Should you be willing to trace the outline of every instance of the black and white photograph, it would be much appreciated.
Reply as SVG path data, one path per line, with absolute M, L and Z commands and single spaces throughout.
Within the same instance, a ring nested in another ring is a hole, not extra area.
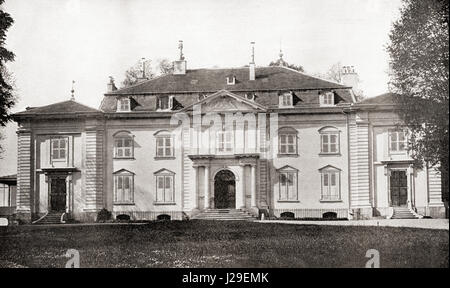
M 9 268 L 164 268 L 145 270 L 170 287 L 240 287 L 279 287 L 277 271 L 301 278 L 302 269 L 271 269 L 276 268 L 449 268 L 448 154 L 449 144 L 449 0 L 183 0 L 0 0 L 0 269 L 4 271 Z

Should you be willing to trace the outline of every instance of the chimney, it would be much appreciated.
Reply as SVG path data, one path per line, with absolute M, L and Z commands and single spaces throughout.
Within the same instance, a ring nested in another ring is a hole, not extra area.
M 254 81 L 255 79 L 255 69 L 254 52 L 254 46 L 255 42 L 251 42 L 252 48 L 251 62 L 249 64 L 249 79 L 250 81 Z
M 179 43 L 178 48 L 180 52 L 180 56 L 179 60 L 174 61 L 173 64 L 173 74 L 176 75 L 185 75 L 186 73 L 186 61 L 183 54 L 183 41 L 179 39 Z
M 112 76 L 109 76 L 110 81 L 109 82 L 107 85 L 107 92 L 109 93 L 113 92 L 117 90 L 117 87 L 115 86 L 114 79 Z
M 358 75 L 355 71 L 354 66 L 343 66 L 342 68 L 342 72 L 341 81 L 343 85 L 351 87 L 354 89 L 357 89 L 358 83 L 358 79 L 359 81 Z

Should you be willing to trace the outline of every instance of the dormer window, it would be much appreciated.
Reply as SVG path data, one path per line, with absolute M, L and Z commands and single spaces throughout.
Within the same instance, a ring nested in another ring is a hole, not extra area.
M 167 111 L 172 109 L 173 105 L 173 96 L 171 95 L 169 96 L 162 96 L 158 98 L 158 110 L 161 111 Z
M 279 96 L 279 107 L 282 108 L 288 108 L 293 107 L 293 97 L 292 93 L 288 92 L 289 93 L 284 93 Z
M 129 98 L 120 98 L 118 99 L 117 108 L 117 112 L 127 112 L 131 111 L 130 100 Z
M 255 100 L 256 96 L 254 93 L 247 93 L 246 96 L 247 99 L 253 101 Z
M 235 83 L 236 77 L 234 76 L 228 76 L 227 79 L 227 85 L 235 85 Z
M 334 93 L 332 92 L 327 92 L 320 95 L 320 106 L 333 106 L 335 105 L 334 100 Z

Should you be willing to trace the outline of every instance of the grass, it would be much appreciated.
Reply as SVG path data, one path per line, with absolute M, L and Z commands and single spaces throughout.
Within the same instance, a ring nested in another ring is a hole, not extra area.
M 64 267 L 67 260 L 65 254 L 68 249 L 77 249 L 80 254 L 80 267 L 364 267 L 367 260 L 365 256 L 368 249 L 378 249 L 381 267 L 448 267 L 449 259 L 449 231 L 406 228 L 297 225 L 270 223 L 197 221 L 174 221 L 172 222 L 157 222 L 141 225 L 119 225 L 56 227 L 23 226 L 11 227 L 7 231 L 0 232 L 0 267 Z

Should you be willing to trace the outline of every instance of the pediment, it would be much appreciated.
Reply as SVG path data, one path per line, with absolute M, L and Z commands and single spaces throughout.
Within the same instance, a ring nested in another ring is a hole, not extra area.
M 208 96 L 200 101 L 186 108 L 185 110 L 192 111 L 194 105 L 200 105 L 201 111 L 202 113 L 215 112 L 227 112 L 250 111 L 264 111 L 267 109 L 265 107 L 259 104 L 235 94 L 225 90 L 222 90 Z

